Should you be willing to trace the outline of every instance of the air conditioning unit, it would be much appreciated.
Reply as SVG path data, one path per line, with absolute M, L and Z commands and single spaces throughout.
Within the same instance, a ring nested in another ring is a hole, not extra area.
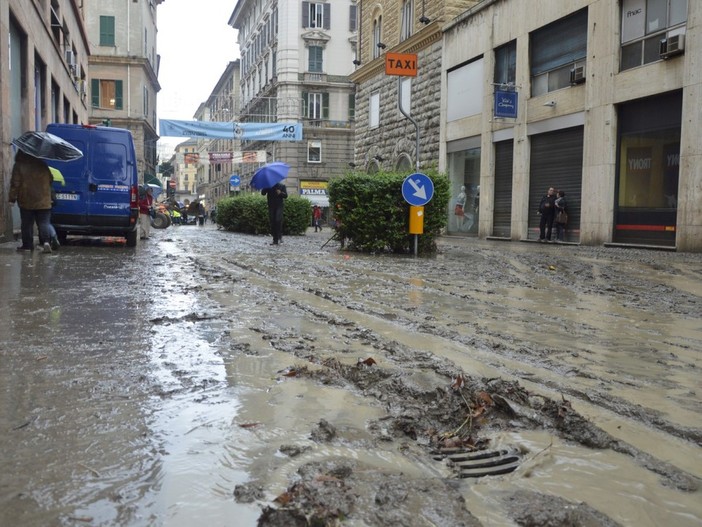
M 660 57 L 664 59 L 684 53 L 685 45 L 685 34 L 676 34 L 668 37 L 660 41 L 659 52 Z
M 72 49 L 67 49 L 65 52 L 65 57 L 66 61 L 69 66 L 74 66 L 75 68 L 76 63 L 76 59 L 75 54 Z
M 575 66 L 570 72 L 570 84 L 575 85 L 583 83 L 586 81 L 585 72 L 585 66 Z

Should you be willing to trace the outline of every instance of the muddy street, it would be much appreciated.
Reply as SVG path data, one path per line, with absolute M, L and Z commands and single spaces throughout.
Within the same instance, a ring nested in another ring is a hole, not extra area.
M 209 225 L 170 227 L 132 251 L 115 240 L 74 240 L 55 254 L 15 253 L 15 244 L 0 245 L 0 359 L 0 525 L 188 526 L 321 525 L 377 526 L 426 525 L 539 526 L 547 525 L 702 526 L 702 363 L 702 256 L 692 254 L 443 238 L 437 256 L 425 258 L 343 253 L 326 229 L 270 247 L 268 238 L 228 233 Z M 513 472 L 466 478 L 480 464 L 470 457 L 476 452 L 494 452 L 512 463 Z

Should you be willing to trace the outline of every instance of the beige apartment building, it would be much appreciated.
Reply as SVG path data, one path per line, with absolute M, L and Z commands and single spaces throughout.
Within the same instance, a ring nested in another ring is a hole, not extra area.
M 565 189 L 569 212 L 566 241 L 592 245 L 633 245 L 692 251 L 702 251 L 702 75 L 702 2 L 690 0 L 573 0 L 566 2 L 527 0 L 484 0 L 445 25 L 441 70 L 441 147 L 438 166 L 450 176 L 454 197 L 465 187 L 473 208 L 478 237 L 522 240 L 539 238 L 538 203 L 549 187 Z M 466 232 L 449 209 L 449 232 Z
M 0 165 L 2 185 L 0 196 L 0 242 L 12 240 L 14 230 L 19 229 L 19 213 L 17 207 L 9 206 L 7 198 L 14 155 L 12 141 L 27 131 L 44 130 L 49 122 L 76 123 L 87 122 L 89 111 L 86 86 L 89 51 L 87 34 L 84 28 L 82 9 L 76 1 L 62 0 L 3 0 L 0 4 Z
M 86 0 L 82 3 L 85 14 L 85 24 L 91 51 L 89 62 L 89 85 L 90 123 L 129 129 L 133 136 L 136 150 L 139 176 L 146 182 L 159 183 L 156 176 L 157 162 L 157 94 L 161 88 L 157 78 L 160 58 L 157 52 L 157 7 L 165 0 Z
M 197 138 L 201 162 L 197 174 L 197 194 L 205 200 L 207 206 L 210 210 L 219 200 L 230 195 L 230 186 L 229 182 L 231 175 L 239 172 L 242 158 L 241 151 L 241 141 L 233 139 L 211 139 Z M 200 105 L 194 116 L 194 120 L 204 120 L 236 124 L 239 119 L 239 111 L 240 93 L 239 89 L 240 77 L 240 60 L 230 61 L 206 101 Z
M 442 26 L 479 1 L 475 0 L 361 0 L 358 7 L 360 23 L 357 39 L 356 71 L 350 77 L 357 84 L 356 97 L 356 128 L 353 165 L 355 169 L 372 173 L 381 170 L 398 170 L 410 173 L 418 166 L 439 166 L 441 73 L 443 38 Z M 387 53 L 417 54 L 417 77 L 385 75 L 385 59 Z M 404 113 L 399 108 L 400 96 Z
M 179 144 L 175 147 L 175 158 L 172 163 L 173 169 L 173 173 L 170 181 L 175 181 L 176 185 L 175 190 L 175 196 L 178 201 L 182 201 L 186 199 L 191 200 L 197 199 L 197 174 L 200 163 L 200 149 L 197 139 L 189 139 Z

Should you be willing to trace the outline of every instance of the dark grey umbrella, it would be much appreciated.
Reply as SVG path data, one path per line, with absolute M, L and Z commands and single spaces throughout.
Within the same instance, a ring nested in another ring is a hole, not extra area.
M 83 153 L 77 148 L 63 139 L 53 134 L 46 132 L 32 131 L 24 133 L 21 137 L 14 140 L 13 144 L 26 153 L 35 157 L 52 160 L 67 161 L 78 159 L 83 157 Z

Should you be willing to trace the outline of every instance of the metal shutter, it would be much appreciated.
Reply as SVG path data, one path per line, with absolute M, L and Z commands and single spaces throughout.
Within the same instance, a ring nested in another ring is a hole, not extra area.
M 580 236 L 580 217 L 583 157 L 583 126 L 567 129 L 531 136 L 531 149 L 528 235 L 528 239 L 538 239 L 539 231 L 539 222 L 538 207 L 541 199 L 546 193 L 549 187 L 564 190 L 567 202 L 568 218 L 565 241 L 579 242 Z
M 511 234 L 512 190 L 513 144 L 513 140 L 509 140 L 495 143 L 495 177 L 494 200 L 493 229 L 493 236 L 509 238 Z

